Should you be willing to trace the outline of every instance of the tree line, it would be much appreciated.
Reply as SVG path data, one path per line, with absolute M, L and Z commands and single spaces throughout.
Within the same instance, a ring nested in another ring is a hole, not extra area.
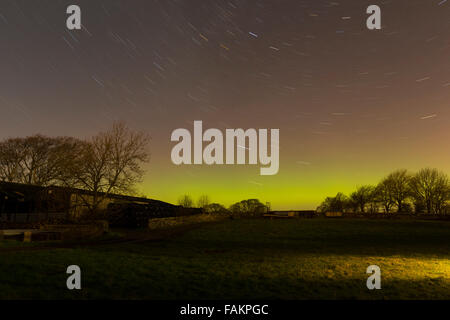
M 431 168 L 425 168 L 415 173 L 411 173 L 404 169 L 397 170 L 391 173 L 380 181 L 376 186 L 368 185 L 361 186 L 355 191 L 348 196 L 340 192 L 334 197 L 327 197 L 317 209 L 320 212 L 345 212 L 374 213 L 383 212 L 388 214 L 393 212 L 410 213 L 445 214 L 450 212 L 450 182 L 448 177 L 444 172 Z
M 185 194 L 178 199 L 178 205 L 188 208 L 196 207 L 202 209 L 204 213 L 211 214 L 230 214 L 239 215 L 258 216 L 268 212 L 270 209 L 268 204 L 265 205 L 257 199 L 251 199 L 243 200 L 234 204 L 227 208 L 221 204 L 217 203 L 211 203 L 209 196 L 205 195 L 201 195 L 195 204 L 191 196 Z
M 142 166 L 149 161 L 148 143 L 150 139 L 147 134 L 130 130 L 123 122 L 115 122 L 111 128 L 86 139 L 79 139 L 71 137 L 48 137 L 40 134 L 21 138 L 8 138 L 0 141 L 0 181 L 20 183 L 41 186 L 57 186 L 80 189 L 90 191 L 89 196 L 80 192 L 79 196 L 86 207 L 91 211 L 96 211 L 103 200 L 113 193 L 119 194 L 132 193 L 135 185 L 141 180 L 144 173 Z

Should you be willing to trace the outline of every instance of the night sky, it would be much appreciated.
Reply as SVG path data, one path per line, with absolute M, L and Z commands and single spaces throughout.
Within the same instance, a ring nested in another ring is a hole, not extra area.
M 405 168 L 413 171 L 429 165 L 450 173 L 450 1 L 441 0 L 345 1 L 300 0 L 242 1 L 185 0 L 71 1 L 20 1 L 0 0 L 0 138 L 40 133 L 52 136 L 67 135 L 83 138 L 110 127 L 114 120 L 125 120 L 132 129 L 147 131 L 152 136 L 151 149 L 152 158 L 139 193 L 152 198 L 173 202 L 182 194 L 188 193 L 195 198 L 206 192 L 213 201 L 228 205 L 246 198 L 257 198 L 277 209 L 314 209 L 325 196 L 351 191 L 358 185 L 374 183 L 394 169 Z M 175 166 L 171 161 L 171 132 L 179 127 L 193 130 L 193 120 L 202 120 L 204 128 L 280 128 L 280 170 L 276 176 L 259 176 L 259 166 Z M 66 9 L 71 3 L 81 6 L 83 30 L 69 31 L 66 27 Z M 382 30 L 369 31 L 366 27 L 366 8 L 372 4 L 380 5 L 382 12 Z

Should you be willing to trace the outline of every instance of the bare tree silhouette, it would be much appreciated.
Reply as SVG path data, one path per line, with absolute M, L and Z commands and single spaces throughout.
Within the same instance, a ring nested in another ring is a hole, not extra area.
M 321 204 L 317 209 L 317 211 L 325 213 L 326 212 L 344 212 L 347 208 L 349 205 L 349 200 L 347 196 L 340 192 L 334 197 L 327 197 Z
M 358 210 L 363 213 L 365 213 L 366 205 L 367 205 L 373 200 L 374 190 L 374 186 L 370 186 L 366 185 L 368 186 L 362 186 L 357 188 L 357 190 L 350 195 L 350 200 L 354 205 L 354 207 Z
M 210 204 L 210 199 L 208 195 L 201 195 L 198 200 L 197 203 L 198 208 L 202 208 L 203 209 Z
M 390 213 L 392 209 L 395 205 L 395 202 L 393 194 L 394 193 L 392 185 L 389 180 L 385 178 L 378 184 L 374 192 L 374 200 L 381 204 L 385 213 Z
M 416 203 L 423 204 L 429 214 L 439 214 L 443 213 L 443 210 L 447 201 L 450 200 L 450 186 L 448 176 L 444 173 L 436 169 L 426 168 L 421 170 L 411 178 L 410 183 L 412 194 L 416 201 Z
M 69 170 L 70 183 L 77 187 L 91 192 L 87 194 L 79 194 L 80 198 L 91 212 L 96 211 L 104 200 L 112 193 L 118 194 L 133 193 L 133 188 L 135 184 L 141 181 L 144 172 L 141 166 L 149 161 L 148 145 L 150 137 L 142 132 L 136 132 L 131 130 L 122 122 L 115 122 L 110 130 L 99 133 L 84 143 L 80 153 L 75 158 Z
M 192 197 L 186 194 L 182 196 L 178 199 L 178 204 L 183 207 L 186 208 L 192 208 L 193 206 L 193 202 Z
M 389 184 L 389 188 L 392 197 L 397 207 L 397 212 L 402 212 L 406 209 L 405 205 L 406 201 L 411 195 L 410 188 L 409 184 L 411 179 L 411 175 L 405 169 L 401 169 L 395 171 L 387 176 L 385 179 L 385 183 Z
M 40 135 L 35 135 L 24 138 L 13 138 L 0 142 L 0 180 L 9 182 L 13 182 L 43 186 L 60 184 L 65 178 L 69 161 L 71 161 L 76 153 L 77 146 L 81 143 L 78 139 L 67 137 L 60 137 L 52 138 Z

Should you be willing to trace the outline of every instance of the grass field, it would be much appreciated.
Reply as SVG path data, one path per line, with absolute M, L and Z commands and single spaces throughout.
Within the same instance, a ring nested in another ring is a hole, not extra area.
M 355 299 L 450 299 L 450 222 L 310 219 L 306 220 L 288 219 L 283 220 L 228 220 L 221 223 L 207 224 L 179 235 L 162 240 L 79 248 L 67 248 L 47 250 L 13 251 L 4 249 L 13 245 L 9 242 L 0 243 L 0 299 L 95 299 L 102 298 L 125 299 Z M 80 265 L 82 272 L 82 291 L 69 291 L 66 287 L 66 267 L 73 264 Z M 373 264 L 380 266 L 382 275 L 382 290 L 368 290 L 366 286 L 366 268 Z

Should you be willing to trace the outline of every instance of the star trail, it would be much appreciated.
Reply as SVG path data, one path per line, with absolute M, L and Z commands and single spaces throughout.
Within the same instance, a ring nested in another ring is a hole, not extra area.
M 152 158 L 139 191 L 147 197 L 173 202 L 184 192 L 196 196 L 207 192 L 213 201 L 230 204 L 244 197 L 270 201 L 275 209 L 314 208 L 327 195 L 351 190 L 358 184 L 373 183 L 394 169 L 403 168 L 413 170 L 430 165 L 450 173 L 450 153 L 447 142 L 450 138 L 450 3 L 444 0 L 354 1 L 291 0 L 271 1 L 218 0 L 116 1 L 18 1 L 2 0 L 0 7 L 0 138 L 40 134 L 85 137 L 109 127 L 114 120 L 125 120 L 130 127 L 147 132 L 152 136 L 151 150 Z M 260 176 L 257 168 L 250 166 L 175 166 L 171 161 L 171 132 L 177 128 L 192 127 L 195 120 L 202 120 L 205 128 L 280 128 L 280 163 L 278 175 Z M 382 30 L 368 30 L 366 7 L 378 3 L 382 12 Z M 82 12 L 82 30 L 68 30 L 66 8 L 72 4 L 78 5 Z

